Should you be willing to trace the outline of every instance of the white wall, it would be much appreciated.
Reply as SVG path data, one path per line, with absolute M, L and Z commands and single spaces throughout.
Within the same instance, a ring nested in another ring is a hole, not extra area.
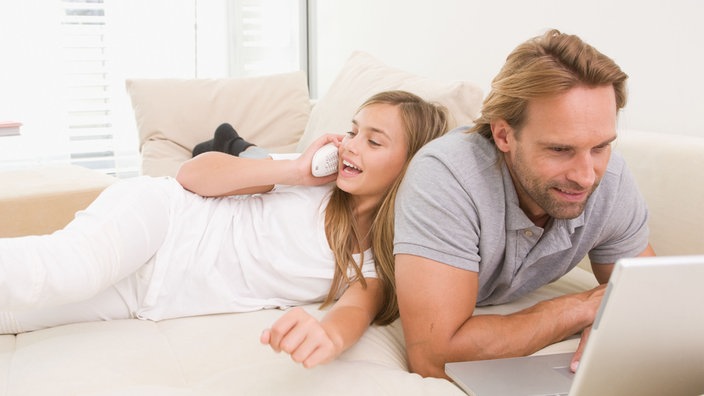
M 622 128 L 642 129 L 704 136 L 704 100 L 700 97 L 704 90 L 704 2 L 697 0 L 582 1 L 562 0 L 327 0 L 321 1 L 311 0 L 316 33 L 312 46 L 314 53 L 314 95 L 322 96 L 351 52 L 355 50 L 365 50 L 390 65 L 429 77 L 447 80 L 471 80 L 488 92 L 491 80 L 503 63 L 506 56 L 516 45 L 553 27 L 581 37 L 615 60 L 629 76 L 629 102 L 619 122 Z

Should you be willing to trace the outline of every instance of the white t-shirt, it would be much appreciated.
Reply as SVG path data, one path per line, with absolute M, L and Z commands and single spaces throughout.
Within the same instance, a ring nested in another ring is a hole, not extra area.
M 175 189 L 169 233 L 161 248 L 145 267 L 136 274 L 140 306 L 137 312 L 138 318 L 156 320 L 177 317 L 217 313 L 250 311 L 264 308 L 293 306 L 322 301 L 327 296 L 334 273 L 334 259 L 324 232 L 324 215 L 332 185 L 315 187 L 277 186 L 271 193 L 220 198 L 205 198 L 181 189 Z M 365 277 L 376 277 L 372 254 L 369 250 L 364 253 L 363 273 Z

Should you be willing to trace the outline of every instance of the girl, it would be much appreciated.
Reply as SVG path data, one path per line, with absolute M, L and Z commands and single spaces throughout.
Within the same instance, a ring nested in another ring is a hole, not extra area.
M 261 341 L 277 351 L 283 350 L 308 368 L 332 360 L 358 340 L 370 323 L 387 324 L 398 316 L 393 281 L 393 206 L 396 190 L 411 157 L 424 144 L 447 131 L 446 110 L 402 90 L 376 94 L 359 108 L 345 137 L 330 135 L 319 138 L 296 160 L 265 160 L 241 158 L 218 152 L 207 152 L 184 163 L 175 179 L 142 177 L 119 182 L 106 189 L 85 211 L 79 212 L 73 222 L 51 235 L 0 239 L 0 331 L 9 334 L 74 322 L 131 318 L 155 320 L 188 316 L 294 306 L 317 302 L 332 306 L 320 322 L 301 309 L 291 309 L 262 334 Z M 338 174 L 316 178 L 311 173 L 311 159 L 316 150 L 332 141 L 339 149 Z

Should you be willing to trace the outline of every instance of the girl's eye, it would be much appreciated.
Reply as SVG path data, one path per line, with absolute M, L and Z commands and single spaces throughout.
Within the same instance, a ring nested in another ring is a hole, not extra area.
M 347 131 L 345 134 L 349 137 L 353 137 L 357 134 L 353 131 Z
M 381 146 L 381 144 L 375 141 L 370 139 L 369 141 L 368 139 L 369 144 L 373 146 Z

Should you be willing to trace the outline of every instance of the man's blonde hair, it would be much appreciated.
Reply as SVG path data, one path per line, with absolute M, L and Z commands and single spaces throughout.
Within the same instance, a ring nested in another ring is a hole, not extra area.
M 580 85 L 591 87 L 610 85 L 614 88 L 617 110 L 625 107 L 627 98 L 626 87 L 627 76 L 614 61 L 574 35 L 568 35 L 556 30 L 551 30 L 543 35 L 533 38 L 518 46 L 507 58 L 506 63 L 492 82 L 491 90 L 483 102 L 481 115 L 476 121 L 470 132 L 478 132 L 488 139 L 492 139 L 490 122 L 498 119 L 502 119 L 519 131 L 525 120 L 527 104 L 531 99 L 552 96 L 566 91 Z

